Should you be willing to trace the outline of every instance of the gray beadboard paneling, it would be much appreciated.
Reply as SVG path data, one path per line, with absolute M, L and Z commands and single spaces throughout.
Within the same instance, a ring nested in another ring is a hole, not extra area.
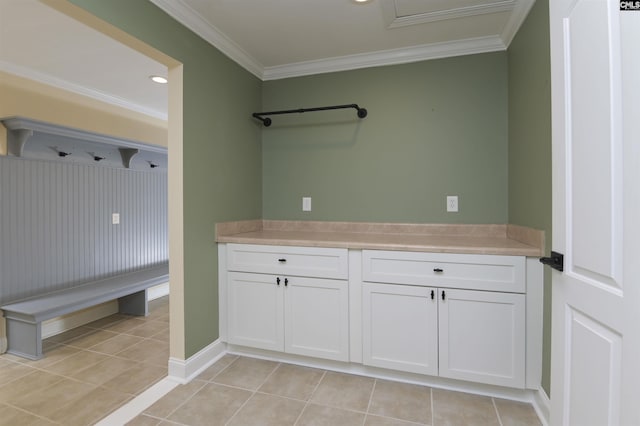
M 137 269 L 168 260 L 167 175 L 163 170 L 142 171 L 91 165 L 24 159 L 12 157 L 0 157 L 0 303 L 5 303 L 41 293 L 72 286 L 82 281 Z M 111 213 L 120 213 L 120 225 L 111 225 Z

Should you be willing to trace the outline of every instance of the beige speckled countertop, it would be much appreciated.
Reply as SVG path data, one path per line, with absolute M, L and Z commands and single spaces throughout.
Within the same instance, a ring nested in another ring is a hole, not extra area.
M 281 221 L 265 220 L 245 221 L 220 223 L 216 225 L 216 241 L 220 243 L 233 243 L 341 248 L 416 251 L 426 252 L 539 256 L 544 253 L 544 231 L 513 225 L 466 225 L 444 224 L 400 224 L 348 222 Z

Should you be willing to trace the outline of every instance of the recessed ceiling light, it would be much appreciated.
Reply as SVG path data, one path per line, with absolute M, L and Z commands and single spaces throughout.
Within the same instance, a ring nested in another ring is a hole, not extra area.
M 354 3 L 362 4 L 371 2 L 373 0 L 353 0 L 356 2 Z
M 161 76 L 153 75 L 149 77 L 149 78 L 156 83 L 163 84 L 167 84 L 168 82 L 167 78 Z

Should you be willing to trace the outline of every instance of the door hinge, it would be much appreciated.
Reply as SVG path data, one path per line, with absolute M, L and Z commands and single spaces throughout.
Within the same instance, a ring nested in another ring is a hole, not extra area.
M 564 271 L 564 255 L 555 251 L 551 251 L 551 257 L 543 257 L 539 259 L 541 263 L 550 266 L 550 267 L 559 271 Z

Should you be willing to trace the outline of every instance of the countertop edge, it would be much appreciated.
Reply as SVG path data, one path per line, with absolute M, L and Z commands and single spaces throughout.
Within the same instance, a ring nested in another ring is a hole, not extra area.
M 450 236 L 452 241 L 448 241 L 431 244 L 427 241 L 423 243 L 388 242 L 390 234 L 378 234 L 374 232 L 358 234 L 354 234 L 352 239 L 341 234 L 342 238 L 338 239 L 331 239 L 331 233 L 323 232 L 306 232 L 304 238 L 292 236 L 296 232 L 276 231 L 270 231 L 268 236 L 255 235 L 261 232 L 254 225 L 251 230 L 230 235 L 218 235 L 216 239 L 217 243 L 227 243 L 294 246 L 337 248 L 356 250 L 379 250 L 466 254 L 509 255 L 516 256 L 539 257 L 544 253 L 543 248 L 530 245 L 516 239 L 510 238 L 506 235 L 500 236 L 482 237 L 482 242 L 476 241 L 477 237 L 468 237 L 469 244 L 460 244 L 460 239 L 465 238 L 458 235 Z M 439 240 L 447 239 L 448 235 L 438 235 Z M 402 239 L 403 234 L 393 234 L 397 239 Z M 376 239 L 376 235 L 380 236 L 381 242 L 370 241 Z M 367 241 L 358 241 L 358 237 L 366 237 Z M 538 240 L 544 243 L 544 236 Z M 425 240 L 429 240 L 429 236 L 424 236 Z M 281 236 L 277 235 L 282 232 Z
M 418 252 L 439 253 L 464 254 L 474 254 L 497 255 L 514 256 L 537 257 L 542 256 L 537 248 L 520 248 L 516 249 L 508 248 L 503 249 L 497 248 L 478 248 L 445 246 L 406 246 L 383 244 L 360 244 L 338 243 L 321 243 L 305 241 L 285 240 L 265 240 L 233 238 L 218 240 L 218 243 L 227 243 L 269 245 L 295 246 L 310 247 L 342 248 L 352 250 L 377 250 Z

